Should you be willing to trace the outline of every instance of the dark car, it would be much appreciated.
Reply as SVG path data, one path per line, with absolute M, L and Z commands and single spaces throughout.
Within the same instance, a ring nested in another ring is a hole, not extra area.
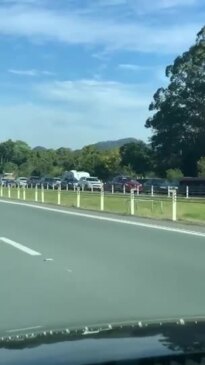
M 178 189 L 178 183 L 176 182 L 171 182 L 165 179 L 157 178 L 151 178 L 153 179 L 149 179 L 144 183 L 143 187 L 143 191 L 146 193 L 151 193 L 153 188 L 153 193 L 158 194 L 168 194 L 168 192 L 169 188 L 174 189 Z
M 30 188 L 38 186 L 40 186 L 41 180 L 39 176 L 32 176 L 28 179 L 27 184 L 27 186 Z
M 49 177 L 45 177 L 40 180 L 40 184 L 41 188 L 43 185 L 44 189 L 58 189 L 60 185 L 60 183 L 58 179 Z
M 62 180 L 61 184 L 61 188 L 62 190 L 66 190 L 67 188 L 70 189 L 74 190 L 75 186 L 76 188 L 78 184 L 78 180 L 75 178 L 69 178 Z
M 5 187 L 9 187 L 8 186 L 12 187 L 16 187 L 16 184 L 14 179 L 12 179 L 2 178 L 0 184 L 1 185 Z
M 179 183 L 179 193 L 185 196 L 188 188 L 188 195 L 195 196 L 204 196 L 205 194 L 205 177 L 185 177 L 181 179 Z
M 140 184 L 137 180 L 130 178 L 132 177 L 121 176 L 117 176 L 111 181 L 104 184 L 104 190 L 107 191 L 112 191 L 113 188 L 114 190 L 114 192 L 122 192 L 124 191 L 129 193 L 132 189 L 135 193 L 137 191 L 142 192 L 142 184 Z

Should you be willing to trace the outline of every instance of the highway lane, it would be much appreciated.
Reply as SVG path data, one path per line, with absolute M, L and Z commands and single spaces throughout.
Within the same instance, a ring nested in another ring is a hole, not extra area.
M 205 237 L 200 237 L 178 233 L 97 220 L 54 212 L 35 209 L 27 206 L 9 205 L 0 202 L 0 237 L 7 238 L 41 254 L 33 256 L 14 247 L 0 239 L 0 335 L 4 335 L 37 331 L 46 329 L 89 325 L 94 324 L 124 321 L 192 316 L 205 316 L 205 296 L 204 283 L 205 267 L 204 263 L 205 251 Z

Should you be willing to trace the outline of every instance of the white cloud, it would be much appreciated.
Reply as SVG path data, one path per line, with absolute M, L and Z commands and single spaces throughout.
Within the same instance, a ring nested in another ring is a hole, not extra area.
M 51 106 L 40 105 L 32 103 L 17 103 L 10 105 L 4 105 L 0 104 L 0 117 L 1 121 L 4 121 L 4 128 L 2 128 L 1 136 L 1 140 L 5 140 L 10 138 L 15 140 L 20 139 L 27 141 L 31 146 L 40 145 L 44 145 L 50 147 L 69 146 L 74 147 L 83 144 L 82 138 L 80 138 L 80 132 L 83 128 L 81 119 L 81 115 L 76 112 L 71 112 L 67 110 L 58 109 Z M 86 139 L 86 133 L 88 134 L 90 130 L 88 127 L 84 135 Z
M 9 73 L 21 76 L 27 76 L 34 77 L 42 75 L 49 76 L 55 75 L 55 73 L 45 70 L 42 71 L 34 69 L 27 70 L 13 69 L 9 69 L 8 71 Z
M 48 76 L 53 76 L 57 74 L 55 73 L 50 71 L 44 70 L 43 71 L 39 71 L 40 74 Z
M 142 85 L 136 86 L 123 84 L 119 82 L 107 81 L 103 81 L 92 79 L 91 80 L 61 81 L 57 81 L 49 83 L 42 83 L 36 87 L 37 92 L 46 99 L 50 100 L 59 101 L 73 105 L 78 105 L 78 108 L 82 108 L 86 107 L 94 110 L 99 109 L 103 110 L 110 109 L 118 109 L 119 111 L 131 109 L 136 110 L 148 107 L 149 98 L 146 94 L 142 95 L 141 91 Z
M 157 0 L 153 1 L 147 0 L 127 0 L 127 5 L 129 5 L 132 10 L 136 11 L 136 13 L 141 14 L 146 14 L 157 13 L 157 14 L 170 11 L 173 10 L 177 11 L 183 8 L 183 11 L 191 9 L 195 9 L 197 6 L 201 4 L 201 0 Z
M 37 71 L 35 70 L 23 70 L 9 69 L 8 72 L 16 75 L 23 76 L 30 76 L 32 77 L 37 76 Z
M 197 0 L 158 0 L 158 7 L 165 8 L 169 8 L 184 7 L 193 6 L 199 4 L 199 1 Z
M 146 66 L 134 64 L 119 64 L 118 67 L 120 69 L 131 71 L 138 72 L 140 71 L 144 71 L 149 70 L 154 68 L 152 67 Z
M 74 12 L 60 12 L 43 9 L 22 6 L 20 7 L 0 7 L 0 35 L 13 35 L 23 37 L 38 39 L 42 41 L 54 41 L 63 42 L 69 44 L 76 44 L 98 46 L 102 46 L 107 49 L 118 49 L 148 52 L 175 53 L 187 48 L 194 41 L 196 32 L 202 27 L 198 23 L 163 26 L 155 25 L 148 25 L 137 22 L 128 22 L 91 17 Z
M 61 146 L 65 146 L 73 148 L 79 148 L 87 144 L 94 143 L 98 141 L 112 139 L 134 136 L 138 138 L 146 139 L 149 135 L 150 131 L 143 129 L 145 119 L 148 113 L 140 109 L 136 114 L 136 110 L 123 113 L 117 110 L 107 110 L 106 108 L 97 113 L 89 109 L 82 112 L 78 111 L 71 111 L 67 109 L 51 106 L 28 104 L 23 103 L 4 106 L 0 105 L 0 120 L 4 122 L 4 127 L 1 132 L 1 140 L 6 140 L 10 138 L 15 140 L 18 139 L 24 140 L 32 146 L 39 145 L 56 148 Z
M 165 73 L 166 66 L 160 65 L 150 66 L 146 66 L 134 64 L 119 64 L 117 69 L 121 69 L 130 72 L 140 73 L 141 72 L 147 72 L 150 80 L 150 76 L 153 82 L 161 83 L 166 86 L 169 80 L 166 76 Z
M 76 80 L 78 81 L 53 82 L 36 84 L 34 90 L 37 97 L 36 102 L 31 104 L 26 103 L 9 105 L 4 105 L 0 104 L 0 120 L 4 121 L 4 127 L 1 132 L 1 140 L 9 138 L 26 140 L 33 145 L 44 144 L 51 147 L 68 146 L 75 148 L 101 140 L 114 139 L 132 136 L 139 138 L 146 139 L 150 132 L 144 128 L 144 123 L 149 114 L 148 107 L 153 91 L 150 86 L 144 85 L 138 85 L 132 86 L 110 81 L 84 80 Z

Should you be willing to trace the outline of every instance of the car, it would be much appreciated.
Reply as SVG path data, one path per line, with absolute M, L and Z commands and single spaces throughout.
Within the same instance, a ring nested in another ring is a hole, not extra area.
M 44 189 L 51 189 L 55 188 L 53 189 L 58 189 L 60 185 L 59 181 L 55 178 L 49 177 L 43 177 L 40 181 L 40 186 L 43 187 L 44 187 Z
M 89 190 L 101 190 L 103 185 L 101 181 L 96 177 L 83 177 L 79 180 L 78 185 L 78 187 L 82 189 Z
M 8 186 L 12 187 L 16 187 L 16 183 L 14 179 L 2 178 L 0 181 L 0 185 L 4 187 L 8 187 Z
M 62 180 L 60 177 L 55 177 L 53 178 L 52 178 L 55 183 L 59 185 L 61 184 Z
M 15 180 L 16 186 L 22 187 L 26 187 L 28 182 L 28 178 L 26 177 L 19 177 Z
M 67 179 L 63 179 L 61 183 L 61 189 L 64 190 L 68 188 L 69 189 L 75 189 L 73 188 L 78 186 L 78 182 L 80 182 L 75 178 L 69 178 Z
M 123 176 L 119 175 L 121 176 L 116 176 L 113 180 L 104 184 L 104 190 L 107 191 L 112 191 L 113 188 L 114 190 L 114 192 L 122 192 L 124 191 L 128 193 L 132 191 L 137 192 L 137 191 L 142 192 L 143 189 L 141 184 L 136 180 L 130 177 L 126 176 Z
M 146 193 L 151 193 L 153 186 L 153 193 L 160 194 L 168 194 L 168 192 L 169 188 L 178 190 L 178 183 L 176 182 L 171 182 L 165 179 L 157 178 L 151 178 L 153 179 L 149 179 L 144 183 L 143 187 L 143 191 Z
M 6 186 L 7 184 L 8 179 L 4 178 L 1 178 L 0 183 L 1 186 Z
M 39 176 L 32 176 L 28 179 L 27 184 L 29 188 L 33 187 L 40 186 L 40 182 L 41 180 Z
M 188 189 L 188 195 L 191 196 L 204 196 L 205 194 L 205 177 L 185 177 L 179 180 L 179 193 L 183 195 L 186 195 L 187 187 Z

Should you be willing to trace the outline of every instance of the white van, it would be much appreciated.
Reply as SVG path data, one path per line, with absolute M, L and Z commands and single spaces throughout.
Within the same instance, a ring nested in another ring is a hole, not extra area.
M 91 176 L 90 175 L 88 172 L 83 171 L 71 170 L 72 171 L 67 171 L 62 175 L 63 179 L 77 179 L 78 181 L 82 178 L 86 178 Z

